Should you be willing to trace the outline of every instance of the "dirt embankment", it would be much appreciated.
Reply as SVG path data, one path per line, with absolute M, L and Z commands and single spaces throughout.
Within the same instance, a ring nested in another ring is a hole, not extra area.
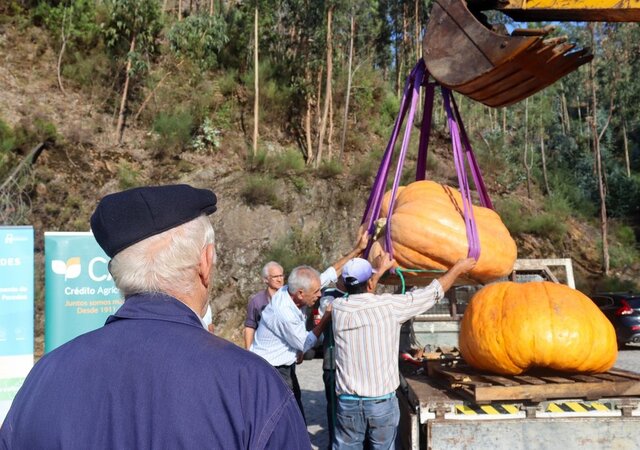
M 274 180 L 277 195 L 291 208 L 278 209 L 262 205 L 246 205 L 241 192 L 248 174 L 245 169 L 245 153 L 248 142 L 240 127 L 222 133 L 221 151 L 205 155 L 186 150 L 176 161 L 157 161 L 144 147 L 150 136 L 149 131 L 131 124 L 127 127 L 123 145 L 115 146 L 113 111 L 107 111 L 105 99 L 68 85 L 64 94 L 58 87 L 55 68 L 57 53 L 36 28 L 19 31 L 9 25 L 3 25 L 0 32 L 0 118 L 12 126 L 30 123 L 37 119 L 52 123 L 61 137 L 42 154 L 34 166 L 35 186 L 30 194 L 32 207 L 29 217 L 36 230 L 37 271 L 37 351 L 42 352 L 43 316 L 43 231 L 87 230 L 89 217 L 99 197 L 121 188 L 123 163 L 135 171 L 141 184 L 159 184 L 171 182 L 185 182 L 214 189 L 219 198 L 219 210 L 213 217 L 217 235 L 218 263 L 213 306 L 218 333 L 240 343 L 245 303 L 250 294 L 261 287 L 258 274 L 267 249 L 294 228 L 316 236 L 325 262 L 330 263 L 350 248 L 368 193 L 367 185 L 355 183 L 348 172 L 328 180 L 318 179 L 311 171 L 299 176 L 303 182 L 285 177 Z M 597 233 L 593 228 L 571 220 L 567 238 L 560 247 L 543 238 L 527 236 L 518 239 L 520 257 L 573 257 L 575 262 L 578 279 L 588 280 L 598 275 Z M 432 143 L 437 180 L 455 184 L 455 174 L 448 158 L 449 151 L 446 142 L 436 139 Z M 493 179 L 487 179 L 487 185 L 491 194 L 504 191 Z M 363 159 L 363 155 L 348 155 L 348 165 L 354 167 Z M 375 146 L 384 146 L 385 142 L 375 142 Z

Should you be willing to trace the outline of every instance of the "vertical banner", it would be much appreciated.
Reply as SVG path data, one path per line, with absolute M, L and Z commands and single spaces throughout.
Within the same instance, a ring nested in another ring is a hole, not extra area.
M 91 232 L 45 232 L 45 353 L 50 351 L 85 332 L 91 331 L 103 326 L 107 317 L 115 312 L 123 302 L 108 270 L 109 258 L 96 242 Z
M 33 365 L 34 357 L 34 233 L 31 225 L 22 227 L 0 227 L 0 424 L 3 422 L 13 399 Z

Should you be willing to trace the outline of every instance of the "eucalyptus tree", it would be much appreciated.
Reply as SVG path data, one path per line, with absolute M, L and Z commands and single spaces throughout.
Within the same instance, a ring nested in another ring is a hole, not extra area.
M 102 25 L 106 43 L 113 61 L 120 66 L 124 61 L 124 79 L 116 128 L 116 135 L 117 145 L 121 144 L 124 131 L 127 101 L 132 82 L 147 70 L 147 59 L 157 52 L 157 39 L 161 30 L 161 14 L 159 5 L 156 0 L 108 0 L 106 3 L 108 7 L 108 18 Z

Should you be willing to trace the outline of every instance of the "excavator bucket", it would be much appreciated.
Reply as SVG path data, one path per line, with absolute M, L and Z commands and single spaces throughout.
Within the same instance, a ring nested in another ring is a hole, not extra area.
M 549 38 L 550 27 L 532 30 L 516 30 L 510 35 L 491 30 L 488 24 L 481 23 L 482 15 L 474 15 L 463 0 L 434 0 L 423 44 L 423 57 L 428 71 L 440 84 L 491 107 L 508 106 L 528 97 L 548 86 L 592 59 L 588 50 L 575 50 L 574 45 L 567 43 L 565 38 Z

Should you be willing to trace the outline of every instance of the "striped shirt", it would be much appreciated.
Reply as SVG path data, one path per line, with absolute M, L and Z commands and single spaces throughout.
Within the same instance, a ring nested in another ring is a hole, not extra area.
M 254 340 L 249 350 L 260 356 L 273 366 L 290 365 L 296 362 L 297 351 L 305 352 L 314 346 L 318 338 L 310 331 L 306 331 L 306 314 L 293 301 L 288 291 L 289 286 L 285 285 L 274 294 L 270 302 L 263 311 L 261 320 L 254 336 Z M 331 267 L 320 275 L 321 286 L 325 286 L 338 278 L 334 269 Z
M 370 293 L 358 294 L 334 300 L 332 310 L 332 319 L 335 343 L 336 373 L 336 391 L 338 395 L 355 395 L 363 397 L 378 397 L 394 392 L 399 384 L 398 358 L 400 331 L 402 323 L 430 308 L 444 296 L 440 283 L 436 279 L 428 286 L 403 295 L 386 294 L 378 295 Z

